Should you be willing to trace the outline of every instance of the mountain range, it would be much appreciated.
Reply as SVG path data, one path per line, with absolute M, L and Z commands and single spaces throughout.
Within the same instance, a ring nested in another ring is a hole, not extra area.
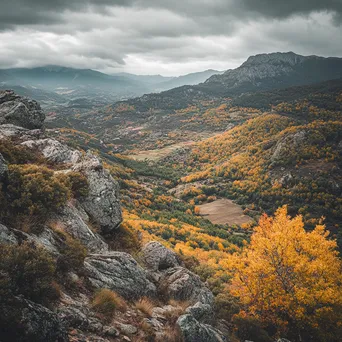
M 30 94 L 33 98 L 41 101 L 45 99 L 48 94 L 51 101 L 55 101 L 62 102 L 66 100 L 73 100 L 84 97 L 97 98 L 101 97 L 110 101 L 137 96 L 150 92 L 170 89 L 177 86 L 197 84 L 203 82 L 208 78 L 213 75 L 221 72 L 214 70 L 208 70 L 201 72 L 193 73 L 177 77 L 166 77 L 159 75 L 137 75 L 125 73 L 121 73 L 110 75 L 89 69 L 77 69 L 58 66 L 45 66 L 47 67 L 27 68 L 0 69 L 0 88 L 9 88 L 18 87 L 15 90 L 20 94 L 25 95 Z M 57 99 L 58 95 L 62 97 Z M 27 89 L 18 88 L 23 87 Z

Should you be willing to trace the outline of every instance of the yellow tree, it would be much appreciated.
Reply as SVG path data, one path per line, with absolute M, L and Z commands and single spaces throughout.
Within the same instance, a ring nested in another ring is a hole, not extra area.
M 341 263 L 336 250 L 336 241 L 327 239 L 329 233 L 323 225 L 317 225 L 313 231 L 305 232 L 302 217 L 298 216 L 292 219 L 287 215 L 287 207 L 285 206 L 277 210 L 274 219 L 265 215 L 260 219 L 259 224 L 252 236 L 250 244 L 244 248 L 241 254 L 235 256 L 235 274 L 232 281 L 231 288 L 231 293 L 239 298 L 242 310 L 240 314 L 256 318 L 264 322 L 273 324 L 280 328 L 295 328 L 298 332 L 316 329 L 317 334 L 322 333 L 323 338 L 318 340 L 334 341 L 333 329 L 341 329 L 342 288 Z

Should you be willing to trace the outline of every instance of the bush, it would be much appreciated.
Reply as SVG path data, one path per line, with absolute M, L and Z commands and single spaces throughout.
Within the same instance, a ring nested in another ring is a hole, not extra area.
M 62 238 L 64 243 L 60 251 L 62 255 L 59 257 L 57 262 L 58 270 L 63 272 L 67 272 L 72 270 L 76 271 L 82 269 L 83 267 L 84 260 L 87 255 L 87 251 L 83 244 L 78 240 L 71 237 L 68 233 L 60 231 L 59 234 Z
M 59 293 L 54 285 L 54 278 L 56 266 L 54 261 L 50 255 L 42 248 L 26 242 L 19 246 L 7 245 L 0 244 L 0 297 L 4 299 L 12 295 L 22 295 L 27 298 L 39 303 L 47 303 L 58 298 Z
M 34 165 L 10 165 L 7 186 L 5 193 L 8 201 L 8 206 L 12 214 L 19 214 L 44 217 L 48 214 L 48 212 L 56 210 L 66 203 L 70 196 L 70 191 L 54 174 L 54 172 L 45 167 Z
M 273 342 L 273 340 L 263 328 L 260 322 L 254 319 L 241 317 L 240 316 L 236 316 L 233 321 L 236 327 L 236 334 L 240 340 L 244 341 L 247 340 L 252 340 L 256 342 Z
M 125 302 L 119 295 L 112 291 L 108 289 L 101 289 L 96 293 L 92 302 L 92 308 L 97 312 L 103 315 L 108 319 L 112 318 L 116 310 L 123 311 L 127 311 L 127 306 Z
M 7 140 L 0 140 L 0 152 L 6 160 L 8 164 L 19 164 L 34 163 L 39 164 L 45 162 L 43 156 L 37 152 L 25 146 L 17 144 L 10 140 L 6 139 Z
M 88 181 L 85 175 L 81 174 L 82 173 L 71 171 L 73 172 L 69 172 L 66 174 L 61 174 L 57 176 L 61 182 L 65 182 L 65 184 L 71 191 L 74 198 L 79 198 L 83 196 L 87 196 L 89 192 L 89 186 Z

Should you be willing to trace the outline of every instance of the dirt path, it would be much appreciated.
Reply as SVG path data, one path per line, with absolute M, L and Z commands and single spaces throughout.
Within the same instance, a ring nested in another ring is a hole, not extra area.
M 204 217 L 208 219 L 215 224 L 220 224 L 239 225 L 253 221 L 252 218 L 244 214 L 242 208 L 228 199 L 220 199 L 209 203 L 204 204 L 198 206 L 200 210 L 200 214 Z

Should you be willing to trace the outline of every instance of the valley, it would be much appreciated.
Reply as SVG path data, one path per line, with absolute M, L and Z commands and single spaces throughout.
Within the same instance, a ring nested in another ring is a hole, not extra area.
M 224 341 L 240 342 L 260 336 L 260 342 L 279 341 L 281 335 L 294 341 L 339 342 L 341 312 L 340 256 L 342 249 L 342 59 L 297 55 L 293 53 L 253 55 L 238 68 L 210 76 L 203 83 L 184 85 L 173 89 L 126 99 L 82 94 L 62 103 L 59 96 L 70 96 L 69 91 L 60 90 L 57 97 L 45 109 L 47 119 L 28 123 L 13 108 L 13 103 L 25 103 L 30 118 L 42 114 L 38 105 L 9 92 L 0 93 L 0 152 L 5 164 L 0 197 L 9 213 L 18 210 L 18 222 L 1 212 L 1 221 L 14 236 L 46 244 L 60 255 L 54 280 L 69 297 L 57 310 L 61 317 L 74 317 L 67 311 L 76 306 L 91 321 L 104 319 L 101 313 L 93 316 L 94 307 L 89 304 L 99 290 L 111 288 L 121 299 L 116 302 L 118 312 L 122 298 L 127 308 L 110 319 L 120 333 L 115 337 L 77 325 L 72 319 L 68 335 L 75 335 L 75 341 L 100 337 L 122 342 L 126 333 L 121 324 L 128 323 L 138 329 L 128 337 L 134 341 L 162 341 L 168 330 L 187 331 L 180 323 L 181 317 L 197 320 L 196 326 L 188 325 L 201 336 L 188 338 L 185 342 Z M 107 266 L 112 268 L 121 278 L 117 282 L 108 276 Z M 209 313 L 216 319 L 208 319 L 198 314 L 196 305 L 201 306 L 205 316 Z M 78 282 L 64 281 L 70 272 L 77 274 Z M 137 281 L 129 284 L 125 269 L 129 269 Z M 181 80 L 170 79 L 164 82 L 177 85 Z M 21 196 L 15 187 L 27 187 Z M 20 129 L 10 125 L 27 126 L 30 130 Z M 324 325 L 325 320 L 333 322 L 334 327 Z M 131 81 L 136 77 L 119 75 Z

